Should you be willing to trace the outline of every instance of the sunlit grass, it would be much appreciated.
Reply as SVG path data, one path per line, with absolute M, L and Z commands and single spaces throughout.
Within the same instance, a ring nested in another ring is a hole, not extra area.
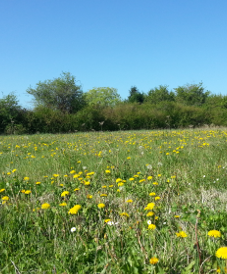
M 16 267 L 23 273 L 91 273 L 215 273 L 219 268 L 224 274 L 225 259 L 215 257 L 216 252 L 220 247 L 227 246 L 226 207 L 227 198 L 226 179 L 227 159 L 226 155 L 227 143 L 227 129 L 193 129 L 187 130 L 98 132 L 61 135 L 0 136 L 0 193 L 1 203 L 0 250 L 1 254 L 0 267 L 1 273 L 14 273 Z

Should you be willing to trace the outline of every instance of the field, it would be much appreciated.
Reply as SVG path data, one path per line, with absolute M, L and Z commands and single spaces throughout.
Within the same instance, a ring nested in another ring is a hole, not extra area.
M 19 273 L 55 273 L 59 274 L 78 273 L 158 273 L 162 274 L 217 273 L 227 273 L 227 152 L 227 129 L 199 129 L 179 130 L 96 132 L 59 135 L 43 134 L 20 136 L 0 136 L 0 266 L 0 274 Z

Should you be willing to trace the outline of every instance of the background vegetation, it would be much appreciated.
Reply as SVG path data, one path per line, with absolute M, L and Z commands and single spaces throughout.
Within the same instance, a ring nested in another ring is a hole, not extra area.
M 122 100 L 116 89 L 109 87 L 102 87 L 94 88 L 84 93 L 76 82 L 76 78 L 68 72 L 63 72 L 60 77 L 55 79 L 37 83 L 36 88 L 28 87 L 27 92 L 34 96 L 34 110 L 23 109 L 19 106 L 17 98 L 13 93 L 2 97 L 0 100 L 0 133 L 10 134 L 37 133 L 62 133 L 80 131 L 91 131 L 106 130 L 110 131 L 119 130 L 175 128 L 196 127 L 206 125 L 227 126 L 227 95 L 213 95 L 203 87 L 203 83 L 180 86 L 171 91 L 165 86 L 161 85 L 150 90 L 146 94 L 139 91 L 137 87 L 131 86 L 127 100 Z

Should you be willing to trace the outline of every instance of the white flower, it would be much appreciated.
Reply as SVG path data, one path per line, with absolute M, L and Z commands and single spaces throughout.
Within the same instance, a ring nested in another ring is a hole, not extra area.
M 86 169 L 88 168 L 85 166 L 83 166 L 84 171 Z
M 158 162 L 158 166 L 161 166 L 164 165 L 160 162 Z
M 76 231 L 76 227 L 72 227 L 71 230 L 72 233 Z
M 220 179 L 215 179 L 218 181 Z
M 203 179 L 204 178 L 207 176 L 203 175 Z
M 151 165 L 147 165 L 147 169 L 150 170 L 152 169 L 152 166 Z
M 148 220 L 147 223 L 149 225 L 152 223 L 151 220 Z
M 164 226 L 166 223 L 167 222 L 163 222 Z
M 113 225 L 117 225 L 119 222 L 114 223 L 113 221 L 110 221 L 106 223 L 111 226 Z
M 143 146 L 139 146 L 139 149 L 143 149 Z

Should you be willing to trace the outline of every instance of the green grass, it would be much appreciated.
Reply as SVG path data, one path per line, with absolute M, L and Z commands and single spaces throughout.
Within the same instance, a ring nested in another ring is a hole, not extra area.
M 227 245 L 227 213 L 226 208 L 227 198 L 226 181 L 227 159 L 227 129 L 194 129 L 188 130 L 96 132 L 59 135 L 45 134 L 21 136 L 0 136 L 0 253 L 0 274 L 15 273 L 153 273 L 184 274 L 195 273 L 216 273 L 219 266 L 224 273 L 226 261 L 215 256 L 217 249 Z M 221 231 L 221 238 L 208 237 L 207 233 L 211 230 Z M 81 206 L 76 215 L 68 213 L 76 204 Z M 183 231 L 188 235 L 184 238 L 177 237 L 176 233 Z M 144 210 L 150 202 L 156 204 L 152 210 Z M 158 263 L 152 265 L 149 260 L 154 257 L 158 258 Z M 48 209 L 41 209 L 44 203 L 51 205 Z M 156 229 L 149 229 L 148 223 L 154 224 Z M 60 196 L 64 191 L 68 191 L 70 195 Z M 104 209 L 97 206 L 101 203 L 105 204 Z M 153 216 L 147 216 L 148 212 L 154 212 Z M 76 231 L 71 232 L 74 226 Z M 155 195 L 149 195 L 153 191 Z

